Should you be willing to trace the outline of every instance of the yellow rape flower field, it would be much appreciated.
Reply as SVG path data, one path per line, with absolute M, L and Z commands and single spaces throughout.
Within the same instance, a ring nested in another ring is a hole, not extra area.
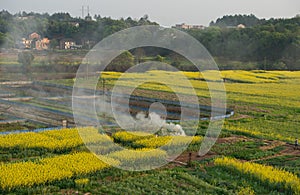
M 84 174 L 93 172 L 101 170 L 110 166 L 100 161 L 97 157 L 90 153 L 82 152 L 80 153 L 71 154 L 67 155 L 63 155 L 51 158 L 46 158 L 32 162 L 24 162 L 16 163 L 0 164 L 0 185 L 2 189 L 10 189 L 22 186 L 32 186 L 38 184 L 42 184 L 53 181 L 62 179 L 69 178 L 77 174 Z M 118 161 L 111 159 L 112 164 L 118 164 Z
M 277 184 L 281 184 L 286 188 L 291 188 L 296 194 L 300 194 L 300 180 L 295 174 L 269 166 L 248 162 L 239 162 L 238 160 L 230 158 L 225 157 L 223 158 L 216 158 L 214 161 L 215 164 L 219 166 L 231 167 L 243 173 L 249 174 L 252 175 L 262 181 L 265 181 L 275 185 Z
M 76 152 L 68 154 L 51 154 L 52 157 L 38 158 L 34 160 L 30 160 L 10 162 L 0 162 L 0 187 L 3 190 L 11 190 L 20 187 L 30 187 L 64 179 L 71 178 L 78 175 L 84 175 L 94 173 L 112 167 L 120 167 L 135 163 L 141 166 L 148 166 L 149 162 L 157 161 L 157 163 L 162 162 L 166 162 L 167 155 L 165 151 L 161 150 L 153 150 L 151 146 L 146 145 L 137 149 L 125 149 L 118 148 L 120 151 L 113 151 L 106 155 L 99 156 L 101 160 L 94 154 L 87 152 Z M 155 136 L 147 133 L 139 132 L 132 134 L 121 131 L 116 133 L 112 138 L 106 135 L 99 134 L 95 128 L 89 127 L 85 128 L 54 130 L 37 133 L 25 133 L 4 135 L 0 135 L 0 148 L 5 149 L 21 150 L 34 149 L 46 149 L 52 152 L 64 153 L 68 151 L 77 150 L 85 145 L 79 134 L 85 137 L 86 144 L 89 146 L 94 146 L 98 144 L 105 147 L 111 147 L 114 138 L 123 141 L 134 141 L 141 139 L 145 141 L 147 137 L 155 138 Z M 186 143 L 193 140 L 186 137 L 176 137 L 175 142 L 168 144 L 175 146 L 178 144 Z M 168 137 L 159 137 L 158 140 L 167 140 L 171 138 L 169 135 Z M 199 137 L 195 141 L 200 141 Z M 157 147 L 161 145 L 160 143 Z
M 210 92 L 218 89 L 208 90 L 208 86 L 213 86 L 224 81 L 227 99 L 227 107 L 234 111 L 234 115 L 225 120 L 221 133 L 216 143 L 205 156 L 198 156 L 198 152 L 204 139 L 209 122 L 204 120 L 197 123 L 196 135 L 191 135 L 192 128 L 188 126 L 184 129 L 187 136 L 161 136 L 143 132 L 127 132 L 114 126 L 108 136 L 94 127 L 70 128 L 39 132 L 0 135 L 0 194 L 58 194 L 75 193 L 82 194 L 86 193 L 97 194 L 138 194 L 148 194 L 154 191 L 159 192 L 165 188 L 177 194 L 246 194 L 300 194 L 300 150 L 295 147 L 295 140 L 300 138 L 300 71 L 264 71 L 260 70 L 248 71 L 229 70 L 219 72 L 215 71 L 195 72 L 173 72 L 153 70 L 143 73 L 132 73 L 102 72 L 98 85 L 100 90 L 105 79 L 106 90 L 111 90 L 116 83 L 123 88 L 131 88 L 139 81 L 146 81 L 135 90 L 136 95 L 147 95 L 164 99 L 178 93 L 188 99 L 193 91 L 199 98 L 200 103 L 209 104 Z M 176 149 L 186 147 L 182 154 L 168 164 L 170 157 Z M 158 168 L 154 170 L 137 172 L 126 171 L 143 169 L 148 170 L 154 168 Z M 164 85 L 158 82 L 163 77 Z M 182 187 L 183 191 L 178 191 L 178 186 Z

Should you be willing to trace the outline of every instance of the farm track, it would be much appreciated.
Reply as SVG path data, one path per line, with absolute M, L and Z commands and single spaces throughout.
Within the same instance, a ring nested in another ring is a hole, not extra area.
M 193 161 L 199 161 L 212 158 L 218 155 L 210 150 L 206 155 L 202 156 L 198 156 L 198 152 L 191 152 L 191 159 Z M 232 143 L 247 139 L 246 137 L 242 136 L 231 136 L 233 137 L 219 138 L 216 143 L 218 144 L 223 143 Z M 179 156 L 175 159 L 175 163 L 179 164 L 181 164 L 177 162 L 185 163 L 188 162 L 190 157 L 189 154 L 190 152 L 185 152 Z
M 280 146 L 284 147 L 284 149 L 274 155 L 268 156 L 262 158 L 246 161 L 242 161 L 245 162 L 258 162 L 260 161 L 272 159 L 278 157 L 285 156 L 300 157 L 300 146 L 297 151 L 294 149 L 294 145 L 288 143 L 282 142 L 274 141 L 267 141 L 270 143 L 271 147 L 267 149 L 271 149 Z M 206 155 L 202 156 L 198 156 L 198 152 L 191 152 L 191 159 L 189 155 L 190 152 L 185 152 L 183 153 L 174 160 L 173 159 L 172 163 L 178 166 L 188 165 L 187 164 L 190 158 L 192 162 L 193 161 L 201 161 L 203 160 L 212 158 L 217 156 L 217 154 L 213 152 L 209 151 Z M 249 138 L 242 136 L 232 136 L 234 137 L 219 138 L 217 141 L 218 144 L 223 143 L 232 143 L 247 139 Z M 207 166 L 213 166 L 213 164 L 207 164 Z
M 274 155 L 265 157 L 263 158 L 252 160 L 249 162 L 255 162 L 260 161 L 267 160 L 278 157 L 285 156 L 289 156 L 300 157 L 300 148 L 296 149 L 295 149 L 293 145 L 289 144 L 286 144 L 282 146 L 286 149 L 281 150 L 279 153 L 278 153 Z

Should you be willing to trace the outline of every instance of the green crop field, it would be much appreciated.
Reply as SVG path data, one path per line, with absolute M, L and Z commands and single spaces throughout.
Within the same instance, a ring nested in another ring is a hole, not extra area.
M 103 79 L 105 90 L 111 91 L 115 85 L 130 89 L 138 82 L 145 82 L 134 89 L 134 94 L 166 99 L 174 99 L 174 94 L 179 93 L 188 99 L 191 89 L 195 90 L 201 104 L 210 104 L 210 95 L 207 82 L 220 83 L 220 79 L 225 81 L 224 86 L 226 90 L 228 108 L 232 108 L 235 112 L 234 116 L 226 119 L 221 133 L 217 142 L 206 156 L 198 157 L 197 153 L 207 129 L 208 121 L 201 121 L 198 126 L 196 136 L 177 137 L 167 136 L 157 136 L 143 132 L 132 134 L 126 132 L 118 128 L 114 128 L 111 135 L 100 135 L 93 127 L 83 127 L 82 130 L 89 134 L 87 146 L 91 146 L 100 141 L 103 145 L 98 154 L 105 158 L 109 165 L 99 160 L 89 151 L 79 135 L 76 128 L 72 129 L 55 130 L 36 133 L 27 133 L 7 135 L 0 135 L 0 194 L 161 194 L 300 194 L 300 149 L 295 151 L 293 144 L 296 138 L 300 138 L 300 72 L 278 71 L 221 71 L 220 77 L 216 77 L 216 72 L 208 71 L 203 73 L 185 72 L 150 71 L 145 73 L 126 73 L 106 72 L 102 73 L 97 86 L 99 90 L 103 89 Z M 174 147 L 191 142 L 185 152 L 174 161 L 154 170 L 132 172 L 114 168 L 125 162 L 130 163 L 134 162 L 147 163 L 151 161 L 162 161 L 167 154 L 161 149 Z M 48 82 L 69 86 L 74 85 L 74 79 L 48 80 Z M 117 147 L 109 147 L 110 140 L 117 143 Z M 38 106 L 39 102 L 36 100 L 28 103 Z M 123 147 L 131 151 L 126 153 L 121 149 Z M 164 80 L 164 85 L 159 84 L 159 79 Z M 144 155 L 138 155 L 144 151 L 149 151 Z M 189 161 L 189 153 L 191 153 L 191 161 Z M 174 83 L 174 77 L 179 79 Z M 48 103 L 45 107 L 52 107 Z

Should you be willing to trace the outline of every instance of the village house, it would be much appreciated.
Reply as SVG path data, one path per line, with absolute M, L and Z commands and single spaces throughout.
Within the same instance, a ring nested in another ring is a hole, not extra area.
M 66 50 L 75 49 L 82 49 L 82 45 L 77 45 L 75 41 L 72 39 L 62 39 L 60 42 L 60 47 L 58 48 Z
M 41 38 L 41 35 L 37 34 L 39 33 L 34 32 L 28 36 L 28 39 L 24 38 L 22 40 L 23 48 L 26 49 L 32 49 L 41 50 L 45 50 L 49 49 L 50 40 L 47 38 Z
M 29 35 L 29 40 L 35 40 L 33 39 L 40 40 L 41 38 L 41 36 L 37 33 L 35 32 Z
M 237 25 L 238 30 L 239 29 L 243 29 L 247 27 L 243 24 L 241 24 Z
M 186 29 L 184 30 L 191 29 L 203 29 L 206 27 L 202 25 L 191 25 L 183 23 L 181 24 L 177 24 L 176 23 L 175 28 L 180 29 Z
M 27 38 L 22 38 L 22 43 L 21 47 L 25 49 L 30 49 L 31 47 L 31 40 L 25 39 Z
M 69 22 L 69 24 L 77 28 L 81 25 L 77 22 Z
M 39 50 L 45 50 L 49 49 L 50 40 L 48 38 L 44 38 L 40 40 L 37 40 L 36 43 L 36 49 Z
M 233 28 L 239 29 L 243 29 L 247 27 L 243 24 L 240 24 L 236 26 L 226 26 L 226 28 L 230 28 L 235 29 Z

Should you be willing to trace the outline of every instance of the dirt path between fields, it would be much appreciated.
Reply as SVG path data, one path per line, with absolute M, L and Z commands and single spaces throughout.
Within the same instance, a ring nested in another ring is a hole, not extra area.
M 217 154 L 211 151 L 209 151 L 206 155 L 202 156 L 198 156 L 198 152 L 189 152 L 185 152 L 183 153 L 174 160 L 171 162 L 181 165 L 185 165 L 190 161 L 188 160 L 195 161 L 199 161 L 215 157 Z M 244 136 L 232 136 L 230 137 L 220 138 L 217 140 L 217 144 L 226 143 L 234 143 L 240 141 L 244 141 L 249 140 L 251 139 Z M 190 153 L 191 153 L 191 157 L 190 154 Z
M 277 141 L 264 140 L 265 145 L 259 148 L 262 150 L 269 150 L 280 146 L 284 147 L 284 149 L 274 155 L 248 161 L 249 162 L 255 162 L 263 160 L 266 160 L 281 156 L 287 156 L 300 157 L 300 145 L 296 151 L 294 145 L 290 144 L 280 141 L 275 140 Z M 191 156 L 190 157 L 190 152 L 184 152 L 173 161 L 172 162 L 179 165 L 186 165 L 190 161 L 188 160 L 195 161 L 199 161 L 215 157 L 217 154 L 211 151 L 209 151 L 206 155 L 202 156 L 198 156 L 198 152 L 191 152 Z M 240 141 L 248 141 L 252 139 L 244 136 L 231 136 L 233 137 L 219 138 L 217 141 L 218 144 L 225 143 L 234 143 Z
M 254 162 L 259 161 L 266 160 L 282 156 L 287 156 L 300 157 L 300 147 L 297 148 L 299 149 L 295 149 L 295 146 L 291 144 L 285 144 L 283 145 L 284 149 L 280 151 L 280 152 L 274 155 L 265 157 L 258 159 L 252 160 L 249 162 Z

